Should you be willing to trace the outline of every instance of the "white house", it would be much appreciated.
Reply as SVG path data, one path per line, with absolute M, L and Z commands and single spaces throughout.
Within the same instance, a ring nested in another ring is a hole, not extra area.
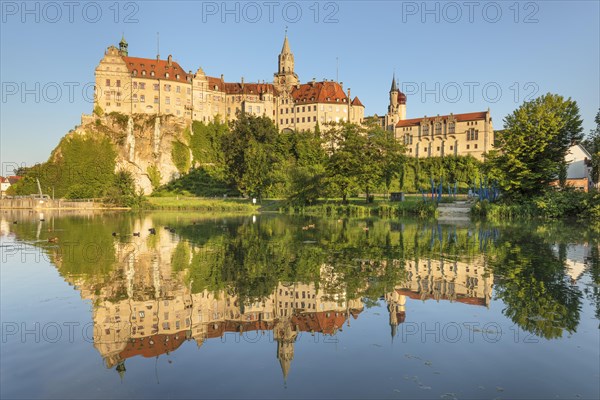
M 11 185 L 9 179 L 4 177 L 0 176 L 0 197 L 4 197 L 6 194 L 6 192 Z
M 592 185 L 591 176 L 591 155 L 581 144 L 576 144 L 571 146 L 565 158 L 568 165 L 567 174 L 567 185 L 572 186 L 576 188 L 587 192 Z

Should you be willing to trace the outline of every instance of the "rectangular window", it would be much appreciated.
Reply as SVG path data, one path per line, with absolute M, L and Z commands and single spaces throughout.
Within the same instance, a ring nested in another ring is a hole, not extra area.
M 158 91 L 159 89 L 159 84 L 153 84 L 153 87 L 155 91 Z
M 313 111 L 317 111 L 317 105 L 314 105 L 313 110 Z
M 138 83 L 137 82 L 133 82 L 133 88 L 136 89 L 138 88 Z
M 280 122 L 281 125 L 283 125 L 283 119 L 281 119 Z
M 176 105 L 179 106 L 181 105 L 181 100 L 180 98 L 176 98 Z
M 119 87 L 121 86 L 121 81 L 119 80 L 116 81 L 116 86 Z
M 140 95 L 140 101 L 141 103 L 145 103 L 145 95 Z
M 188 95 L 191 94 L 191 88 L 187 88 L 187 93 Z
M 154 103 L 157 104 L 159 103 L 159 98 L 160 97 L 156 96 L 154 98 Z
M 260 106 L 257 106 L 256 108 L 256 112 L 259 113 L 260 113 Z
M 302 112 L 305 112 L 305 106 L 302 107 Z
M 108 86 L 109 88 L 110 84 L 110 79 L 106 79 L 106 86 Z
M 165 100 L 165 104 L 170 104 L 170 97 L 166 97 Z
M 252 113 L 252 106 L 249 106 L 248 108 L 248 112 L 251 113 Z
M 316 122 L 317 118 L 316 116 L 313 116 L 313 122 Z
M 304 124 L 305 120 L 305 117 L 302 117 L 302 121 Z
M 181 91 L 181 87 L 180 86 L 176 86 L 176 93 L 180 93 Z
M 145 90 L 146 86 L 146 84 L 144 83 L 140 83 L 140 89 Z

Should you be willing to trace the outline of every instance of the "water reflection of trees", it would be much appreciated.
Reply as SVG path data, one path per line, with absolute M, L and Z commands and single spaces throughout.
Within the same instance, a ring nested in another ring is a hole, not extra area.
M 563 225 L 511 226 L 493 227 L 483 224 L 463 226 L 443 225 L 422 221 L 397 221 L 376 219 L 358 220 L 313 219 L 308 217 L 262 216 L 255 221 L 251 218 L 217 218 L 195 222 L 193 216 L 152 216 L 147 224 L 154 225 L 161 231 L 155 236 L 147 234 L 139 218 L 131 215 L 99 215 L 85 218 L 57 218 L 50 229 L 34 229 L 36 225 L 20 224 L 10 228 L 20 237 L 44 248 L 64 276 L 75 276 L 87 282 L 88 290 L 104 293 L 110 302 L 128 297 L 125 268 L 118 268 L 140 248 L 128 247 L 132 239 L 130 233 L 141 229 L 143 233 L 140 239 L 148 249 L 163 246 L 159 241 L 170 235 L 171 249 L 166 253 L 174 275 L 194 293 L 225 290 L 236 295 L 243 302 L 251 303 L 271 295 L 280 282 L 296 282 L 313 283 L 333 299 L 342 289 L 348 299 L 362 299 L 366 306 L 378 303 L 382 296 L 405 282 L 407 262 L 418 263 L 423 260 L 461 261 L 468 263 L 482 260 L 489 273 L 495 276 L 494 292 L 505 304 L 504 314 L 525 330 L 545 338 L 555 338 L 576 330 L 584 293 L 596 307 L 596 314 L 600 318 L 600 274 L 597 233 L 568 228 Z M 593 282 L 582 291 L 571 282 L 565 271 L 565 247 L 557 244 L 589 242 L 588 272 Z M 337 279 L 322 279 L 322 265 L 327 265 Z M 49 245 L 43 241 L 51 236 L 59 236 L 58 244 Z M 167 224 L 176 230 L 174 235 L 161 228 Z M 152 290 L 137 295 L 155 296 Z M 120 232 L 114 238 L 111 232 Z

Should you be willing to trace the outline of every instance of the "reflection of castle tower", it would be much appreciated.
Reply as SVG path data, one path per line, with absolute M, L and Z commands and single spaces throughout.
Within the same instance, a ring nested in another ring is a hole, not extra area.
M 286 381 L 290 369 L 291 363 L 294 357 L 294 344 L 298 333 L 292 325 L 291 319 L 286 319 L 279 323 L 278 323 L 274 330 L 274 336 L 277 341 L 277 357 L 280 363 L 284 379 Z
M 391 330 L 391 335 L 392 339 L 396 336 L 397 326 L 405 321 L 405 311 L 406 297 L 400 294 L 395 290 L 385 295 L 385 299 L 388 304 L 389 319 L 389 323 Z

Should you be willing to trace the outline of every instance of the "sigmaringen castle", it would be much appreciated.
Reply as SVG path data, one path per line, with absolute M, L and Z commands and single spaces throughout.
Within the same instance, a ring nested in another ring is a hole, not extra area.
M 169 55 L 167 59 L 130 57 L 128 51 L 128 44 L 123 37 L 118 47 L 109 46 L 95 71 L 95 106 L 108 113 L 165 115 L 171 114 L 184 119 L 208 122 L 218 116 L 226 120 L 234 120 L 238 111 L 272 118 L 280 130 L 312 130 L 317 123 L 322 124 L 346 121 L 359 124 L 365 121 L 365 107 L 356 95 L 353 99 L 350 90 L 344 91 L 342 83 L 331 80 L 301 82 L 294 70 L 294 57 L 286 34 L 278 61 L 278 68 L 272 83 L 263 82 L 225 82 L 223 75 L 216 77 L 209 76 L 199 67 L 196 72 L 186 71 Z M 387 130 L 394 132 L 396 138 L 405 144 L 409 155 L 417 157 L 427 157 L 451 155 L 471 155 L 479 160 L 493 147 L 494 135 L 490 111 L 443 115 L 406 119 L 407 96 L 399 90 L 394 75 L 389 93 L 389 106 L 385 116 L 373 117 Z

